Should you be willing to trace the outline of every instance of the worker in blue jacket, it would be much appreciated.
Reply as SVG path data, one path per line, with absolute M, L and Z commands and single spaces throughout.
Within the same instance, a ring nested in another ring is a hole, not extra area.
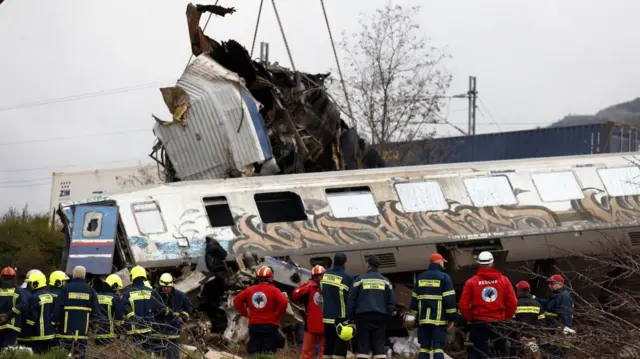
M 561 275 L 556 274 L 547 279 L 547 283 L 552 292 L 551 296 L 546 303 L 545 308 L 545 326 L 551 330 L 555 334 L 563 331 L 564 328 L 571 328 L 573 320 L 573 310 L 574 304 L 569 290 L 565 285 L 565 280 Z M 561 343 L 557 343 L 544 346 L 543 350 L 548 354 L 548 358 L 557 359 L 566 357 L 568 353 L 568 346 Z
M 355 321 L 356 328 L 357 358 L 368 358 L 371 351 L 374 359 L 382 359 L 387 358 L 384 346 L 386 342 L 386 326 L 395 311 L 395 295 L 390 281 L 378 272 L 380 261 L 375 255 L 367 258 L 367 272 L 356 279 L 349 292 L 347 307 L 347 319 Z
M 124 309 L 125 319 L 126 333 L 134 343 L 146 352 L 153 352 L 153 343 L 150 337 L 154 323 L 156 318 L 169 312 L 168 308 L 163 305 L 162 299 L 157 292 L 147 286 L 146 282 L 148 282 L 146 270 L 142 266 L 137 266 L 131 269 L 131 277 L 132 283 L 130 287 L 125 290 L 122 300 Z
M 86 349 L 88 341 L 90 321 L 98 316 L 100 310 L 98 302 L 98 296 L 94 289 L 85 282 L 86 270 L 84 266 L 75 266 L 72 273 L 72 278 L 67 285 L 65 285 L 59 293 L 54 303 L 54 310 L 52 318 L 53 324 L 57 326 L 58 330 L 57 338 L 59 338 L 61 345 L 70 349 L 70 353 L 80 359 L 84 359 L 86 355 Z
M 181 326 L 185 324 L 190 317 L 192 312 L 192 305 L 189 299 L 185 293 L 179 290 L 175 289 L 173 276 L 169 273 L 163 273 L 159 280 L 159 287 L 157 290 L 162 299 L 165 306 L 169 308 L 170 312 L 159 317 L 156 322 L 158 326 L 156 332 L 153 336 L 159 344 L 157 354 L 164 355 L 169 359 L 180 359 L 179 342 L 181 331 Z
M 119 337 L 120 330 L 124 322 L 123 305 L 122 300 L 118 292 L 123 289 L 123 283 L 121 278 L 115 274 L 110 274 L 105 280 L 106 288 L 98 294 L 98 299 L 100 310 L 95 337 L 97 345 L 105 345 L 110 343 Z
M 447 329 L 453 328 L 457 313 L 456 296 L 451 277 L 444 270 L 445 259 L 439 253 L 435 253 L 430 256 L 430 264 L 427 270 L 416 277 L 410 309 L 416 315 L 419 326 L 418 331 L 418 340 L 420 344 L 419 359 L 429 359 L 432 353 L 434 359 L 444 359 L 444 350 L 447 334 Z
M 14 269 L 10 267 L 5 267 L 0 273 L 0 351 L 5 348 L 10 346 L 15 345 L 16 341 L 21 330 L 22 322 L 22 315 L 28 307 L 29 294 L 25 290 L 16 284 L 16 273 Z
M 36 354 L 43 354 L 49 351 L 55 344 L 54 340 L 56 332 L 51 322 L 54 301 L 53 296 L 47 291 L 47 277 L 41 272 L 34 269 L 27 278 L 27 287 L 30 292 L 29 303 L 23 317 L 24 321 L 23 327 L 18 341 L 22 344 L 29 346 Z
M 321 289 L 322 307 L 325 338 L 325 344 L 323 353 L 323 357 L 339 359 L 346 358 L 348 343 L 340 339 L 337 332 L 337 326 L 347 319 L 347 301 L 349 290 L 353 282 L 353 276 L 346 271 L 347 261 L 346 255 L 340 251 L 334 255 L 333 262 L 333 267 L 325 272 L 320 283 Z

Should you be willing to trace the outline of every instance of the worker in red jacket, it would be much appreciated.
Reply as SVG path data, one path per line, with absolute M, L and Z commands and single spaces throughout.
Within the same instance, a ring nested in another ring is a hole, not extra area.
M 507 355 L 506 348 L 508 326 L 504 322 L 513 318 L 517 307 L 517 298 L 510 280 L 499 271 L 494 268 L 494 259 L 490 252 L 484 251 L 479 254 L 477 261 L 479 268 L 475 275 L 466 282 L 459 302 L 459 309 L 462 315 L 470 325 L 470 338 L 474 348 L 474 357 L 483 358 L 492 357 L 489 351 L 489 340 L 494 341 L 495 357 L 502 357 Z
M 280 339 L 278 331 L 279 330 L 280 320 L 286 312 L 288 301 L 286 297 L 273 283 L 273 272 L 271 268 L 267 266 L 261 266 L 257 273 L 258 283 L 244 290 L 235 297 L 233 301 L 236 309 L 241 315 L 248 318 L 249 322 L 249 341 L 247 345 L 247 351 L 250 356 L 256 354 L 270 355 L 276 352 L 278 343 Z
M 324 266 L 316 265 L 311 272 L 311 279 L 292 292 L 292 300 L 304 303 L 306 312 L 305 325 L 305 330 L 301 358 L 304 359 L 310 359 L 315 358 L 315 349 L 317 344 L 319 347 L 319 353 L 323 353 L 324 349 L 324 328 L 322 310 L 320 281 L 325 270 Z

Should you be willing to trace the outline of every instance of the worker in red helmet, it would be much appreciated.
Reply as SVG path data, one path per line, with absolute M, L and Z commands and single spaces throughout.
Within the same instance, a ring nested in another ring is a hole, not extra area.
M 554 274 L 546 280 L 547 283 L 552 293 L 545 306 L 545 327 L 549 329 L 552 334 L 559 333 L 564 333 L 571 330 L 573 319 L 574 302 L 570 291 L 565 285 L 565 280 L 563 276 L 559 274 Z M 567 357 L 568 353 L 568 347 L 562 343 L 543 345 L 543 350 L 549 358 L 557 359 Z
M 322 319 L 322 300 L 320 282 L 325 271 L 324 266 L 316 265 L 312 270 L 310 279 L 292 292 L 292 298 L 294 301 L 304 303 L 306 315 L 305 320 L 305 330 L 301 358 L 304 359 L 310 359 L 315 358 L 315 348 L 319 345 L 319 353 L 323 353 L 324 349 L 324 325 Z
M 247 345 L 247 351 L 250 356 L 261 354 L 264 355 L 271 355 L 276 352 L 278 343 L 280 341 L 279 332 L 280 321 L 286 312 L 288 304 L 287 298 L 273 283 L 273 270 L 267 266 L 263 266 L 258 269 L 257 273 L 258 283 L 249 287 L 238 294 L 233 300 L 234 305 L 237 311 L 243 316 L 248 318 L 249 322 L 249 341 Z
M 15 344 L 21 330 L 22 322 L 22 315 L 28 307 L 28 292 L 16 284 L 16 271 L 10 267 L 5 267 L 0 272 L 0 350 Z
M 517 357 L 521 357 L 523 348 L 521 344 L 525 342 L 531 342 L 535 343 L 536 334 L 540 334 L 539 330 L 545 317 L 541 305 L 531 293 L 531 288 L 529 283 L 523 280 L 516 284 L 517 305 L 514 317 L 515 321 L 514 326 L 514 330 L 511 336 L 510 356 Z

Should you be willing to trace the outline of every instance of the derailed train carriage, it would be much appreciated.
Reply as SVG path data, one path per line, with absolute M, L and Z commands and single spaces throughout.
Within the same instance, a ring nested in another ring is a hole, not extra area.
M 204 254 L 206 236 L 216 239 L 228 254 L 226 261 L 230 273 L 241 271 L 246 266 L 247 252 L 262 258 L 268 256 L 308 269 L 301 272 L 290 266 L 284 281 L 292 286 L 299 282 L 313 265 L 321 264 L 329 268 L 334 253 L 341 250 L 347 254 L 349 270 L 355 275 L 363 273 L 367 256 L 377 255 L 381 262 L 380 271 L 396 284 L 399 305 L 407 306 L 414 273 L 425 269 L 429 254 L 438 251 L 448 260 L 448 268 L 458 291 L 475 269 L 474 256 L 487 249 L 493 253 L 498 268 L 507 271 L 526 265 L 539 272 L 550 271 L 553 260 L 577 253 L 592 255 L 604 255 L 603 243 L 615 238 L 640 251 L 640 153 L 630 153 L 421 166 L 181 182 L 147 187 L 75 203 L 62 203 L 58 211 L 66 233 L 65 260 L 67 272 L 77 264 L 84 265 L 92 274 L 101 276 L 136 265 L 141 265 L 158 274 L 167 269 L 187 281 L 191 275 L 200 274 L 185 289 L 199 289 L 203 266 L 198 264 Z M 512 271 L 511 279 L 515 282 L 520 271 Z M 223 291 L 228 289 L 217 285 L 214 290 Z M 295 271 L 303 276 L 288 276 Z

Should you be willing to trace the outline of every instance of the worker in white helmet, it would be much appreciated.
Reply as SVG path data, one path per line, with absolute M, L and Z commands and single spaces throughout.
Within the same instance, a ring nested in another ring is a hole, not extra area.
M 490 340 L 494 342 L 495 357 L 501 357 L 506 356 L 506 335 L 501 328 L 505 327 L 503 322 L 512 319 L 517 307 L 517 298 L 510 280 L 494 267 L 494 257 L 489 251 L 483 251 L 477 257 L 478 270 L 475 275 L 466 282 L 459 302 L 459 309 L 462 315 L 470 325 L 470 337 L 476 356 L 484 358 L 492 358 L 488 346 Z

